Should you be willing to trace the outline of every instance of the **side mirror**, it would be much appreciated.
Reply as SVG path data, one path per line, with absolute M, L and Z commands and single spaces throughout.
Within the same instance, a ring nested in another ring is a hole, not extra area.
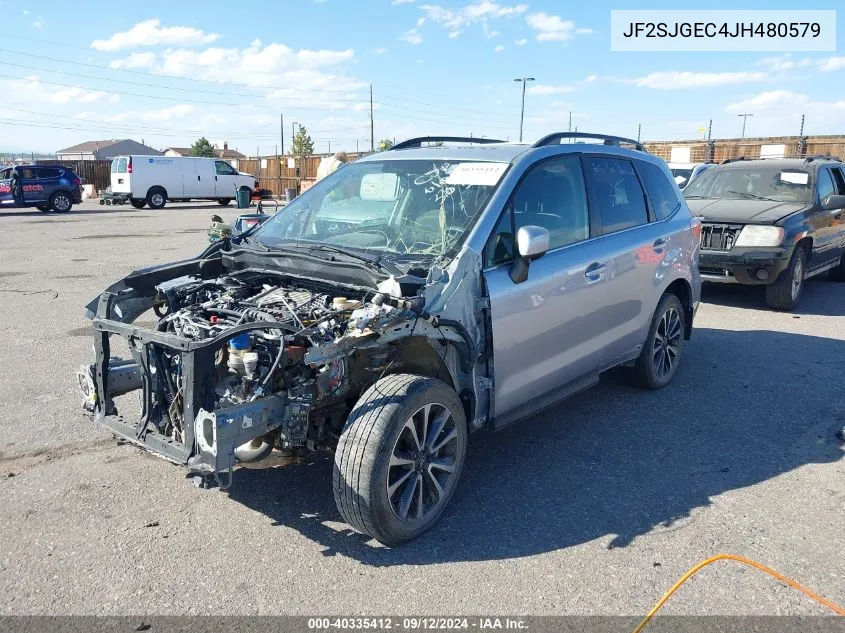
M 541 257 L 547 252 L 550 242 L 550 235 L 548 230 L 542 227 L 530 225 L 519 228 L 517 235 L 517 246 L 518 254 L 514 261 L 510 271 L 510 276 L 514 283 L 522 283 L 527 279 L 530 262 Z
M 845 195 L 841 195 L 831 194 L 825 198 L 822 202 L 822 208 L 825 210 L 836 210 L 840 209 L 845 208 Z

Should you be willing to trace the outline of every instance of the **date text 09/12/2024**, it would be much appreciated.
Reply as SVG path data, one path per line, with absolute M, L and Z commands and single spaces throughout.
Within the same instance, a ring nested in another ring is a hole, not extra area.
M 496 617 L 456 617 L 452 618 L 444 617 L 405 617 L 401 618 L 381 617 L 324 617 L 324 618 L 308 618 L 308 629 L 314 631 L 347 630 L 397 630 L 402 631 L 437 630 L 526 630 L 529 626 L 525 620 L 518 618 Z

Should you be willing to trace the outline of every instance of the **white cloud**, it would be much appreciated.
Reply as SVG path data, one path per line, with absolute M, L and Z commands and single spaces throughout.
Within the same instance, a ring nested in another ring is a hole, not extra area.
M 451 39 L 455 39 L 461 35 L 462 31 L 463 30 L 457 30 L 449 32 L 448 37 Z
M 375 55 L 382 55 L 388 51 L 388 47 L 381 47 L 379 48 L 373 49 L 372 53 Z
M 425 23 L 425 19 L 424 17 L 420 17 L 417 21 L 417 27 L 422 27 Z
M 757 64 L 765 67 L 771 72 L 781 72 L 798 68 L 803 68 L 809 66 L 811 62 L 810 58 L 805 58 L 798 60 L 793 58 L 792 53 L 787 53 L 783 55 L 763 58 Z
M 28 16 L 30 12 L 28 12 L 30 11 L 25 9 L 24 11 L 23 9 L 23 14 L 24 16 Z
M 575 33 L 582 31 L 592 31 L 589 29 L 576 29 L 574 21 L 569 20 L 565 20 L 558 16 L 548 14 L 544 12 L 539 12 L 527 16 L 526 20 L 529 26 L 536 31 L 536 39 L 539 41 L 565 41 L 571 39 Z
M 488 37 L 495 37 L 490 35 L 488 21 L 504 18 L 511 18 L 524 13 L 528 8 L 528 4 L 519 4 L 507 6 L 484 0 L 464 6 L 459 9 L 446 8 L 440 5 L 427 4 L 419 6 L 428 19 L 447 29 L 452 33 L 459 33 L 465 28 L 474 24 L 481 23 Z
M 114 115 L 100 116 L 101 121 L 111 123 L 129 123 L 142 122 L 146 123 L 155 122 L 166 122 L 184 118 L 195 113 L 196 107 L 190 104 L 178 104 L 165 108 L 137 111 L 138 110 L 128 111 Z M 274 116 L 273 121 L 277 121 Z
M 516 40 L 513 42 L 518 46 L 522 46 L 526 45 L 528 41 L 527 38 L 524 38 Z
M 490 28 L 488 23 L 486 21 L 482 23 L 482 31 L 486 39 L 492 39 L 498 36 L 500 32 Z
M 841 128 L 843 118 L 845 118 L 845 100 L 833 101 L 816 101 L 806 95 L 785 90 L 774 90 L 760 93 L 750 98 L 729 104 L 723 110 L 729 114 L 751 112 L 755 114 L 754 121 L 755 129 L 761 126 L 774 130 L 795 127 L 800 123 L 800 114 L 805 114 L 808 125 L 822 133 L 833 128 Z
M 423 40 L 422 36 L 418 33 L 416 27 L 404 32 L 398 39 L 399 39 L 413 45 L 417 45 L 422 44 Z
M 33 27 L 38 28 L 38 29 L 42 28 L 42 20 L 40 17 L 32 23 Z
M 587 34 L 591 34 L 594 32 L 592 28 L 577 28 L 575 31 L 576 35 Z
M 709 87 L 740 84 L 765 81 L 769 76 L 762 72 L 682 72 L 669 71 L 665 72 L 656 72 L 637 78 L 624 81 L 639 87 L 644 87 L 661 90 L 670 90 Z
M 392 0 L 390 5 L 398 5 L 410 3 L 412 3 L 416 0 Z
M 499 45 L 495 47 L 494 52 L 497 53 L 501 52 L 505 50 L 505 46 L 501 45 Z
M 90 46 L 96 50 L 110 52 L 142 46 L 155 46 L 159 45 L 172 46 L 197 46 L 210 43 L 220 38 L 220 34 L 212 33 L 208 34 L 196 28 L 184 26 L 162 27 L 159 19 L 150 19 L 137 24 L 127 31 L 116 33 L 106 40 L 94 40 Z
M 838 57 L 835 56 L 823 59 L 818 61 L 820 71 L 824 72 L 828 72 L 845 69 L 845 56 L 840 56 Z
M 532 85 L 530 84 L 526 91 L 530 94 L 539 95 L 548 95 L 568 93 L 573 92 L 574 88 L 572 86 L 560 85 L 558 86 L 554 85 L 536 84 Z
M 5 104 L 20 102 L 30 102 L 56 104 L 93 103 L 103 100 L 107 95 L 106 91 L 90 90 L 78 87 L 62 87 L 43 84 L 37 75 L 31 75 L 23 79 L 17 79 L 0 82 L 0 91 L 5 95 L 14 95 L 18 100 L 6 99 Z

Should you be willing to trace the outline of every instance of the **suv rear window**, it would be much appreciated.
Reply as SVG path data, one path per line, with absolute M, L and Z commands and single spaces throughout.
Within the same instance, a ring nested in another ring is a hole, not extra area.
M 630 160 L 607 157 L 585 157 L 586 176 L 591 207 L 599 212 L 603 235 L 646 224 L 648 219 L 644 192 Z
M 644 182 L 645 187 L 658 221 L 666 218 L 673 214 L 680 205 L 680 201 L 677 190 L 669 180 L 664 171 L 657 166 L 645 161 L 638 161 L 637 168 Z

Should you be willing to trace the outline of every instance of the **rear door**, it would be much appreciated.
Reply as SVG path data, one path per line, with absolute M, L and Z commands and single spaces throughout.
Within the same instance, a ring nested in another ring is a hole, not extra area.
M 19 167 L 18 172 L 20 176 L 20 182 L 22 187 L 24 203 L 26 205 L 33 205 L 45 202 L 49 194 L 45 193 L 45 187 L 44 183 L 39 177 L 38 169 L 34 167 Z
M 578 154 L 568 153 L 543 160 L 529 168 L 515 189 L 485 247 L 483 274 L 491 306 L 494 361 L 494 413 L 497 426 L 501 426 L 554 402 L 580 383 L 579 378 L 592 376 L 601 363 L 607 327 L 604 309 L 608 278 L 595 268 L 604 258 L 593 237 L 581 162 Z M 514 259 L 514 239 L 519 227 L 536 224 L 550 231 L 550 249 L 545 255 L 531 263 L 527 279 L 517 285 L 509 275 Z
M 679 245 L 673 244 L 671 231 L 665 222 L 657 222 L 634 162 L 626 157 L 611 155 L 592 154 L 584 156 L 585 174 L 591 209 L 598 215 L 599 235 L 596 241 L 597 264 L 604 293 L 601 311 L 603 362 L 605 366 L 614 365 L 637 355 L 643 343 L 659 298 L 660 268 L 666 254 Z
M 214 160 L 216 188 L 216 197 L 221 198 L 225 197 L 230 198 L 234 198 L 239 182 L 239 174 L 228 162 L 221 160 Z
M 0 171 L 0 208 L 13 206 L 14 200 L 12 189 L 12 179 L 11 177 L 13 168 L 9 167 Z
M 131 193 L 131 181 L 130 183 L 131 174 L 128 173 L 129 157 L 125 156 L 121 156 L 113 159 L 111 167 L 111 188 L 113 193 Z M 135 192 L 136 197 L 144 198 L 147 192 Z
M 845 209 L 838 209 L 827 212 L 833 217 L 833 227 L 838 230 L 837 236 L 838 248 L 838 254 L 840 257 L 845 256 Z M 845 195 L 845 169 L 839 167 L 831 168 L 831 174 L 833 177 L 837 195 Z
M 37 175 L 36 186 L 33 192 L 34 196 L 33 201 L 46 202 L 49 198 L 59 187 L 61 178 L 64 171 L 57 167 L 37 167 Z M 73 187 L 66 186 L 62 187 L 72 193 Z

